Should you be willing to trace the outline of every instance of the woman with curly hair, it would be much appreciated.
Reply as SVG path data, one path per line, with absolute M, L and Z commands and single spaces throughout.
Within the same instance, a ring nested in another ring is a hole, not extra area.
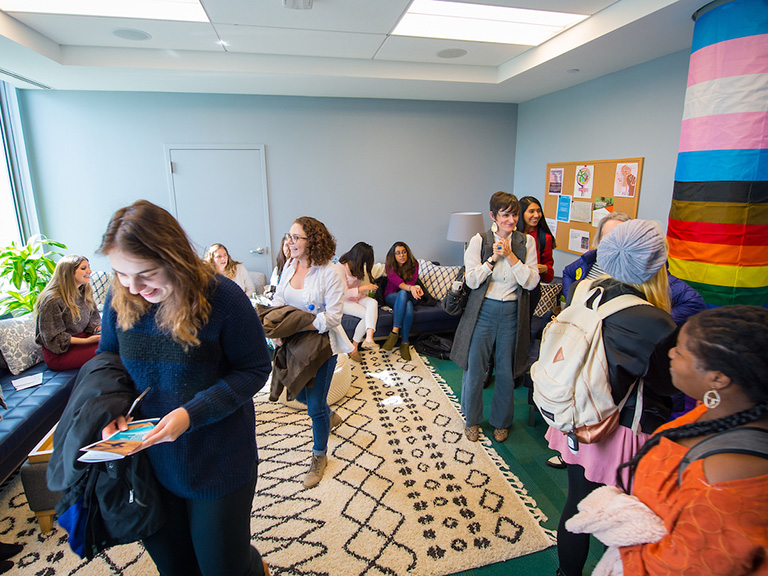
M 697 408 L 660 428 L 625 467 L 634 471 L 632 493 L 662 519 L 667 533 L 657 542 L 619 548 L 624 574 L 664 576 L 680 575 L 713 576 L 768 573 L 768 361 L 765 351 L 768 347 L 768 310 L 762 307 L 739 305 L 706 310 L 690 318 L 680 332 L 676 347 L 670 351 L 672 381 L 678 389 L 703 402 Z M 699 458 L 693 458 L 687 451 L 700 444 Z
M 148 391 L 137 409 L 141 418 L 160 418 L 142 444 L 161 488 L 168 519 L 160 530 L 142 542 L 163 576 L 238 574 L 260 576 L 268 573 L 257 550 L 251 545 L 250 516 L 258 465 L 253 397 L 264 385 L 271 371 L 271 361 L 261 323 L 247 296 L 234 283 L 223 281 L 198 256 L 184 230 L 169 212 L 143 199 L 115 212 L 103 237 L 100 252 L 107 256 L 116 275 L 105 304 L 100 351 L 118 353 L 138 392 Z M 104 438 L 126 427 L 126 419 L 121 415 L 103 430 Z
M 245 266 L 240 262 L 233 260 L 230 256 L 227 248 L 223 244 L 217 243 L 213 243 L 207 250 L 204 260 L 212 266 L 217 273 L 233 281 L 249 296 L 253 294 L 255 290 L 255 286 L 252 281 Z
M 336 241 L 323 223 L 312 217 L 303 216 L 295 220 L 289 231 L 291 258 L 284 269 L 273 299 L 273 305 L 287 305 L 314 314 L 316 319 L 304 330 L 315 330 L 322 334 L 328 334 L 332 356 L 317 369 L 312 386 L 303 388 L 296 399 L 307 405 L 309 415 L 312 421 L 313 447 L 310 468 L 303 481 L 304 488 L 310 488 L 318 484 L 322 478 L 327 465 L 327 451 L 330 429 L 339 425 L 342 421 L 328 406 L 327 398 L 339 353 L 350 353 L 353 349 L 341 325 L 346 287 L 346 283 L 340 267 L 331 261 L 336 249 Z
M 93 299 L 90 283 L 91 271 L 87 257 L 76 255 L 68 255 L 61 258 L 57 264 L 51 279 L 41 293 L 35 303 L 36 321 L 36 343 L 42 346 L 43 358 L 47 366 L 54 370 L 78 369 L 86 362 L 95 356 L 100 338 L 101 320 L 99 312 Z

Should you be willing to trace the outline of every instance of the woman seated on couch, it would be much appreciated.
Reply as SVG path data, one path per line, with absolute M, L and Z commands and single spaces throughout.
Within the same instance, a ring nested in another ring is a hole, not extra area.
M 42 346 L 43 359 L 50 369 L 57 370 L 79 369 L 85 362 L 94 357 L 100 340 L 101 320 L 99 312 L 93 299 L 92 290 L 89 283 L 91 272 L 88 259 L 78 255 L 68 255 L 61 258 L 57 264 L 51 279 L 39 296 L 35 304 L 36 320 L 36 343 Z
M 344 302 L 344 313 L 360 318 L 360 322 L 356 326 L 352 342 L 354 349 L 348 356 L 357 362 L 363 360 L 358 347 L 373 348 L 375 344 L 373 338 L 378 318 L 378 302 L 367 294 L 376 290 L 378 286 L 370 282 L 369 278 L 373 267 L 374 253 L 372 246 L 364 242 L 358 242 L 347 252 L 339 257 L 339 262 L 344 272 L 346 283 L 346 290 Z
M 240 262 L 233 260 L 230 256 L 226 247 L 219 243 L 214 243 L 207 250 L 204 260 L 215 268 L 217 273 L 235 282 L 247 295 L 251 296 L 255 292 L 255 287 L 244 265 Z
M 405 361 L 410 361 L 409 335 L 413 320 L 414 311 L 413 304 L 425 295 L 418 283 L 418 264 L 407 244 L 403 242 L 395 242 L 386 255 L 386 268 L 387 282 L 384 294 L 385 303 L 393 309 L 393 328 L 382 348 L 390 352 L 401 337 L 400 354 Z

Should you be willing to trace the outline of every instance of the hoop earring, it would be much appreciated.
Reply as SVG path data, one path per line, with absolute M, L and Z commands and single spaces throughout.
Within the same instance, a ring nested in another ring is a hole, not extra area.
M 718 407 L 721 402 L 721 398 L 717 390 L 713 389 L 708 391 L 704 394 L 703 401 L 705 405 L 709 409 L 713 409 Z
M 496 222 L 494 221 L 491 226 L 491 231 L 494 233 L 498 232 L 498 226 Z

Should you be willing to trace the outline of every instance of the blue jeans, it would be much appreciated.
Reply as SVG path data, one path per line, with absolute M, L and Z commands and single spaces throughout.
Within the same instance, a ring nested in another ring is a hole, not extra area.
M 385 296 L 385 301 L 393 310 L 393 327 L 400 329 L 401 342 L 405 343 L 409 343 L 409 333 L 413 322 L 414 308 L 413 308 L 415 300 L 409 291 L 403 290 Z
M 337 361 L 337 356 L 333 354 L 318 370 L 311 387 L 305 388 L 297 395 L 297 400 L 307 405 L 309 415 L 312 421 L 313 441 L 313 454 L 323 457 L 326 453 L 330 430 L 330 409 L 327 402 L 327 398 Z
M 517 301 L 503 302 L 486 298 L 483 302 L 471 339 L 468 360 L 468 369 L 463 373 L 462 382 L 461 407 L 465 417 L 467 426 L 479 425 L 483 419 L 483 381 L 494 344 L 496 344 L 495 361 L 495 380 L 489 422 L 494 428 L 507 428 L 511 426 L 514 414 L 514 373 L 513 368 L 517 331 Z

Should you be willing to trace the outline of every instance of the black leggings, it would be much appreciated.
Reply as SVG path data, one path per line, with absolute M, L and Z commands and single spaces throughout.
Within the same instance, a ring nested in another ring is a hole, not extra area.
M 581 500 L 594 490 L 603 485 L 589 481 L 585 478 L 583 466 L 567 464 L 568 482 L 568 495 L 558 527 L 557 538 L 557 547 L 561 576 L 581 576 L 589 551 L 590 534 L 575 534 L 565 530 L 565 522 L 575 515 L 578 511 L 577 506 Z
M 210 500 L 191 500 L 179 498 L 161 487 L 168 518 L 161 530 L 142 541 L 161 576 L 264 576 L 262 557 L 250 542 L 250 516 L 257 475 L 255 466 L 253 479 L 237 490 L 221 498 Z

